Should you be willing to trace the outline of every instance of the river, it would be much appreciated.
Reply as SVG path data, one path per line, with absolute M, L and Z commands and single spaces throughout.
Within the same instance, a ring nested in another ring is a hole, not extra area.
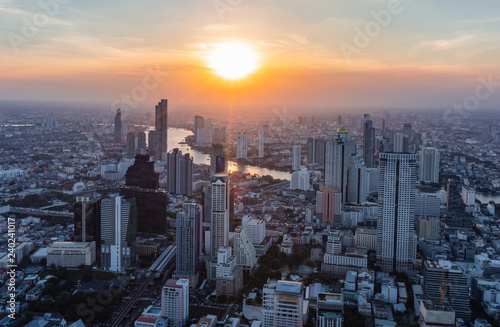
M 169 151 L 175 148 L 177 148 L 184 153 L 189 153 L 193 158 L 193 162 L 199 165 L 201 164 L 210 165 L 210 156 L 190 147 L 188 144 L 183 143 L 187 136 L 193 135 L 192 131 L 180 128 L 168 128 L 168 147 Z M 265 175 L 269 175 L 276 179 L 291 180 L 291 174 L 287 172 L 283 172 L 275 170 L 263 168 L 257 166 L 247 165 L 241 165 L 232 161 L 228 161 L 230 171 L 240 171 L 247 172 L 253 175 L 256 174 L 261 176 Z M 154 130 L 154 127 L 149 127 L 146 133 L 150 130 Z

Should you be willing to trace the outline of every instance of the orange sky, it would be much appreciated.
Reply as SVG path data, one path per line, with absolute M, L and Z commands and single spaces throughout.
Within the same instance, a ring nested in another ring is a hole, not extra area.
M 381 0 L 327 1 L 314 0 L 240 1 L 217 0 L 204 2 L 191 0 L 173 4 L 167 1 L 120 2 L 120 6 L 91 0 L 85 3 L 58 4 L 57 10 L 47 11 L 35 1 L 22 2 L 0 0 L 0 15 L 2 34 L 8 36 L 0 41 L 0 99 L 75 101 L 93 101 L 112 108 L 123 95 L 129 95 L 142 86 L 145 78 L 155 71 L 152 86 L 133 103 L 140 107 L 149 108 L 161 98 L 168 98 L 171 104 L 181 107 L 216 107 L 231 101 L 238 105 L 262 106 L 333 107 L 447 108 L 474 92 L 480 76 L 500 76 L 498 58 L 500 54 L 500 3 L 487 1 L 459 4 L 455 1 L 385 1 Z M 246 42 L 260 55 L 261 69 L 242 81 L 229 82 L 214 75 L 206 65 L 205 58 L 214 44 L 233 40 Z M 35 21 L 34 13 L 45 13 L 49 19 L 29 37 L 25 37 L 25 25 Z M 499 90 L 482 105 L 492 107 L 498 102 Z M 24 40 L 16 45 L 15 40 Z

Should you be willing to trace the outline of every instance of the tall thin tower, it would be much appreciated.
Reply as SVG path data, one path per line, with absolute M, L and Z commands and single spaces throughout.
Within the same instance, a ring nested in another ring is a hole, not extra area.
M 220 173 L 213 176 L 211 182 L 211 189 L 212 193 L 211 202 L 211 257 L 213 258 L 217 257 L 217 254 L 220 247 L 227 247 L 229 244 L 229 179 L 227 174 Z
M 377 258 L 382 267 L 382 271 L 389 272 L 396 271 L 401 272 L 408 268 L 415 256 L 414 231 L 415 207 L 416 165 L 417 158 L 417 154 L 389 153 L 381 153 L 380 158 L 377 229 Z
M 155 108 L 155 130 L 157 138 L 156 142 L 155 159 L 161 161 L 165 161 L 167 153 L 168 147 L 168 118 L 167 103 L 167 99 L 162 99 Z
M 325 152 L 325 186 L 337 189 L 342 192 L 342 202 L 346 202 L 347 196 L 347 174 L 349 161 L 351 155 L 356 153 L 356 145 L 353 139 L 350 138 L 347 130 L 343 127 L 337 130 L 337 138 L 331 140 L 327 140 Z
M 177 214 L 176 223 L 177 248 L 176 263 L 176 278 L 185 278 L 189 280 L 191 285 L 196 286 L 198 282 L 198 273 L 202 259 L 201 238 L 201 205 L 194 203 L 183 203 L 183 210 Z
M 119 107 L 116 111 L 115 117 L 114 120 L 114 137 L 116 142 L 120 142 L 121 140 L 122 129 L 121 114 L 121 110 Z
M 263 158 L 264 156 L 264 148 L 265 138 L 265 134 L 263 130 L 261 130 L 258 135 L 258 154 L 259 158 Z
M 363 147 L 363 156 L 365 164 L 367 168 L 375 168 L 375 160 L 374 156 L 375 146 L 375 129 L 373 126 L 373 122 L 369 114 L 364 114 L 364 124 Z

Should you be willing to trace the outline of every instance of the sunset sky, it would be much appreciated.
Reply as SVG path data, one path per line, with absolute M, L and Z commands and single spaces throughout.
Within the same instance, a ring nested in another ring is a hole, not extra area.
M 480 76 L 500 81 L 500 1 L 496 0 L 403 0 L 399 1 L 369 0 L 211 0 L 76 1 L 59 0 L 59 8 L 42 9 L 39 3 L 53 3 L 57 0 L 0 0 L 0 100 L 14 100 L 93 101 L 111 107 L 119 105 L 121 94 L 129 94 L 156 71 L 143 98 L 136 102 L 139 107 L 148 107 L 162 98 L 168 98 L 171 105 L 179 107 L 215 107 L 226 104 L 230 99 L 238 104 L 260 107 L 284 105 L 306 108 L 447 108 L 473 94 Z M 231 41 L 245 42 L 258 54 L 260 68 L 246 79 L 231 82 L 216 75 L 207 67 L 206 56 L 219 44 Z M 500 99 L 500 86 L 497 91 L 480 105 L 493 109 Z M 371 28 L 362 45 L 355 42 L 357 31 Z M 43 15 L 33 15 L 44 10 L 52 16 L 46 22 Z M 386 14 L 378 23 L 373 12 Z M 35 31 L 27 26 L 34 23 L 39 25 Z M 347 57 L 341 48 L 352 50 Z

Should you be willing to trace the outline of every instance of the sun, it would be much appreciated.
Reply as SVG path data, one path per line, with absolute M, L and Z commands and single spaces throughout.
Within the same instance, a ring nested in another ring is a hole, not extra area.
M 229 43 L 225 43 L 214 45 L 214 49 L 209 54 L 207 58 L 207 66 L 212 69 L 215 74 L 225 79 L 233 81 L 245 78 L 256 71 L 259 67 L 259 61 L 256 53 L 248 44 L 241 42 L 231 42 Z

